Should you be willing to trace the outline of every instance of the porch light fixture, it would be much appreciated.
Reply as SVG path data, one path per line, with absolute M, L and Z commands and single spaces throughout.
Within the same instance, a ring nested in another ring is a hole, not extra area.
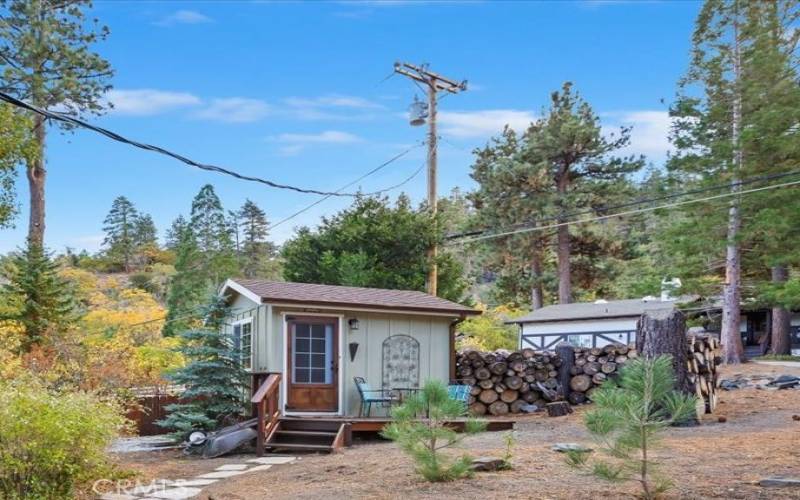
M 351 330 L 358 330 L 359 328 L 359 320 L 356 318 L 352 318 L 348 320 L 348 324 Z

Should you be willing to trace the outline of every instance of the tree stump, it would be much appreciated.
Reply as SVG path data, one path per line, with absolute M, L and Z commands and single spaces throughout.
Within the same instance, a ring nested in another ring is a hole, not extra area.
M 555 402 L 549 403 L 545 406 L 547 410 L 549 418 L 550 417 L 564 416 L 569 414 L 573 411 L 571 407 L 568 402 L 562 401 Z
M 686 327 L 684 314 L 677 310 L 657 310 L 644 313 L 637 322 L 636 352 L 649 359 L 664 355 L 671 356 L 672 366 L 676 381 L 676 390 L 696 397 L 696 387 L 689 370 L 689 359 L 687 348 Z M 699 422 L 702 413 L 698 411 L 694 422 L 688 422 L 696 424 Z M 627 357 L 632 357 L 630 351 Z

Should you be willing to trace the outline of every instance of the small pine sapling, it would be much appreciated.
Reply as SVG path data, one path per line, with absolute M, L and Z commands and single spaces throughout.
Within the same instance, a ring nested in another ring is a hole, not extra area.
M 512 460 L 513 458 L 513 449 L 516 443 L 516 437 L 513 431 L 510 431 L 505 434 L 503 438 L 506 448 L 502 458 L 502 464 L 498 468 L 498 470 L 509 470 L 513 468 Z
M 412 457 L 415 463 L 415 471 L 430 482 L 450 481 L 472 474 L 472 458 L 466 453 L 454 459 L 443 454 L 441 450 L 457 445 L 468 435 L 484 431 L 486 426 L 486 422 L 468 417 L 462 434 L 445 425 L 448 420 L 465 416 L 468 410 L 463 402 L 449 398 L 447 387 L 440 381 L 428 381 L 420 391 L 407 399 L 392 411 L 393 422 L 382 432 L 383 436 L 396 442 L 402 450 Z
M 669 480 L 658 472 L 652 453 L 659 443 L 659 435 L 666 427 L 689 419 L 695 412 L 695 397 L 674 390 L 675 380 L 670 356 L 660 356 L 653 359 L 637 358 L 627 363 L 620 374 L 618 385 L 608 382 L 593 394 L 594 409 L 586 413 L 585 420 L 586 427 L 599 444 L 607 459 L 590 460 L 587 451 L 570 451 L 567 455 L 567 464 L 585 470 L 598 477 L 610 481 L 637 481 L 642 489 L 642 497 L 649 500 L 657 497 L 671 486 Z

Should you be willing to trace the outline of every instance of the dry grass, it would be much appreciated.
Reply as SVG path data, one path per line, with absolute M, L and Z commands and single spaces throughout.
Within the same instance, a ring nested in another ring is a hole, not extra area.
M 606 483 L 577 473 L 563 464 L 563 456 L 549 449 L 554 442 L 592 443 L 581 422 L 583 408 L 571 416 L 558 418 L 536 415 L 519 418 L 516 431 L 517 441 L 513 470 L 494 473 L 479 473 L 473 478 L 451 483 L 431 484 L 420 480 L 413 472 L 408 458 L 387 442 L 367 442 L 333 455 L 305 455 L 299 462 L 223 481 L 204 490 L 200 498 L 220 500 L 278 498 L 306 499 L 331 498 L 498 498 L 633 498 L 637 490 L 632 486 Z M 657 456 L 665 472 L 673 478 L 675 486 L 669 496 L 675 498 L 800 498 L 800 491 L 789 489 L 766 489 L 756 485 L 760 478 L 772 475 L 800 475 L 800 422 L 792 419 L 792 414 L 800 414 L 800 390 L 771 391 L 744 389 L 723 393 L 717 415 L 707 417 L 700 427 L 670 429 Z M 149 476 L 175 478 L 206 472 L 223 463 L 236 462 L 236 457 L 209 461 L 162 458 L 156 461 L 139 459 L 138 466 Z M 486 433 L 466 439 L 464 449 L 474 455 L 500 455 L 504 449 L 500 433 Z M 749 364 L 725 369 L 725 377 L 737 374 L 800 373 L 800 369 Z M 722 415 L 726 423 L 717 422 Z M 138 465 L 127 460 L 127 465 Z

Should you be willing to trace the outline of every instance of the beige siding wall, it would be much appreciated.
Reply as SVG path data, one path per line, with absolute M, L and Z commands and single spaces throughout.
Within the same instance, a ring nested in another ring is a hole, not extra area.
M 450 350 L 449 327 L 454 318 L 449 317 L 351 311 L 343 310 L 323 312 L 293 307 L 282 307 L 256 303 L 245 297 L 237 294 L 231 303 L 231 319 L 223 330 L 230 333 L 234 322 L 249 319 L 253 322 L 253 371 L 284 372 L 285 340 L 285 315 L 311 314 L 335 317 L 341 316 L 340 347 L 341 384 L 344 413 L 348 415 L 357 415 L 360 400 L 352 378 L 358 376 L 364 377 L 373 388 L 381 389 L 383 377 L 383 342 L 392 335 L 409 335 L 419 342 L 419 371 L 420 385 L 430 378 L 448 383 L 449 377 Z M 348 345 L 352 343 L 358 343 L 358 349 L 355 357 L 351 362 Z M 359 319 L 359 330 L 350 330 L 348 322 L 352 318 Z M 373 415 L 380 415 L 382 410 L 373 410 Z
M 364 377 L 373 388 L 381 388 L 383 373 L 383 342 L 391 335 L 408 335 L 416 339 L 420 345 L 420 382 L 430 379 L 438 379 L 446 383 L 449 379 L 449 325 L 453 318 L 403 315 L 399 314 L 369 313 L 340 310 L 314 313 L 332 317 L 341 316 L 340 349 L 341 354 L 340 363 L 342 367 L 340 383 L 343 389 L 343 406 L 347 415 L 357 415 L 360 400 L 352 378 L 358 376 Z M 284 308 L 274 307 L 272 315 L 272 330 L 266 343 L 270 346 L 265 359 L 268 371 L 283 371 L 285 346 L 284 315 L 303 315 L 302 309 Z M 355 357 L 351 362 L 349 351 L 349 343 L 358 343 L 358 349 Z M 352 318 L 359 319 L 359 330 L 350 330 L 347 322 Z

